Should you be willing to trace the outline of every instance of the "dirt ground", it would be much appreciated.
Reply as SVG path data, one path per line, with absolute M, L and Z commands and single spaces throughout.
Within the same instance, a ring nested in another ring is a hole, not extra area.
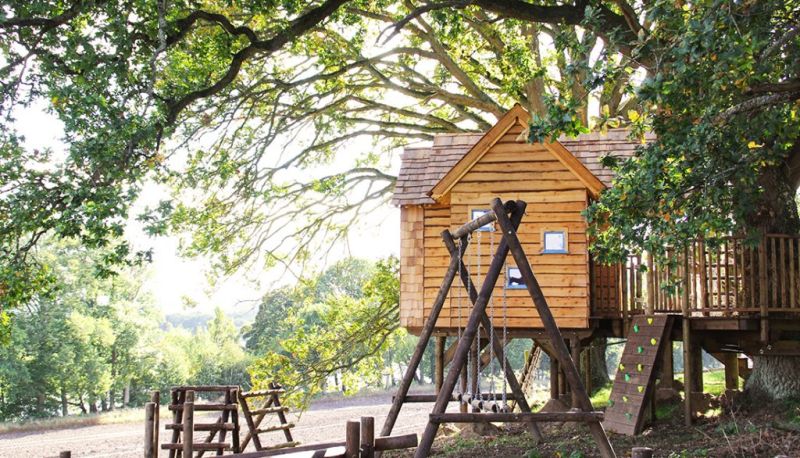
M 141 457 L 143 452 L 143 422 L 125 424 L 99 425 L 56 430 L 15 432 L 0 434 L 0 457 L 31 458 L 58 456 L 59 451 L 70 450 L 73 457 L 115 457 L 120 458 Z M 364 416 L 374 416 L 377 430 L 382 425 L 391 404 L 391 394 L 375 395 L 317 402 L 298 419 L 290 414 L 290 421 L 294 421 L 297 426 L 293 429 L 294 438 L 302 443 L 340 441 L 344 439 L 346 421 Z M 418 433 L 423 430 L 432 404 L 405 404 L 392 434 Z M 276 442 L 283 437 L 266 434 L 261 437 L 273 438 Z M 456 404 L 451 404 L 451 408 L 457 408 Z M 251 444 L 248 451 L 253 449 Z

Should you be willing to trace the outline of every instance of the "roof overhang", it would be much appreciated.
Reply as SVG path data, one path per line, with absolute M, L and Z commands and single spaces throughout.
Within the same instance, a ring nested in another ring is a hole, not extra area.
M 431 190 L 428 195 L 438 202 L 449 193 L 452 189 L 487 152 L 515 125 L 527 126 L 531 118 L 529 113 L 520 104 L 515 104 L 513 108 L 508 111 L 439 181 Z M 606 187 L 593 173 L 560 143 L 556 141 L 542 143 L 542 146 L 552 154 L 583 183 L 592 197 L 596 199 Z

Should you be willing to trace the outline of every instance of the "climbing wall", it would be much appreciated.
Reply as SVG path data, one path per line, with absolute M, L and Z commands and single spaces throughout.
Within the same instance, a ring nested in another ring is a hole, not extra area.
M 639 433 L 643 427 L 646 402 L 653 393 L 657 371 L 656 366 L 661 352 L 667 347 L 671 352 L 671 341 L 668 336 L 671 327 L 672 319 L 669 315 L 658 315 L 656 316 L 637 316 L 633 318 L 627 342 L 621 358 L 603 423 L 606 430 L 627 435 L 634 435 Z

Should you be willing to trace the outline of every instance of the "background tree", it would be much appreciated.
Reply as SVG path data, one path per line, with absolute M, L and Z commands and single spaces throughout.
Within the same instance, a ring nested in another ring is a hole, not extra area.
M 223 273 L 254 262 L 294 264 L 320 252 L 319 239 L 342 237 L 353 217 L 385 202 L 393 184 L 384 150 L 441 132 L 484 129 L 513 101 L 520 100 L 535 113 L 530 140 L 585 131 L 593 109 L 600 131 L 617 123 L 621 111 L 636 134 L 653 127 L 659 139 L 620 167 L 616 186 L 588 213 L 596 229 L 594 250 L 609 261 L 631 250 L 649 249 L 660 257 L 662 245 L 759 229 L 796 233 L 798 222 L 792 196 L 796 187 L 798 71 L 798 2 L 659 1 L 629 4 L 624 1 L 528 2 L 520 0 L 478 0 L 458 2 L 370 1 L 265 2 L 243 5 L 190 4 L 182 2 L 62 3 L 42 0 L 10 4 L 0 22 L 5 66 L 1 68 L 3 121 L 0 215 L 0 288 L 6 305 L 25 303 L 30 292 L 46 285 L 48 276 L 29 255 L 43 233 L 80 238 L 88 245 L 102 245 L 121 232 L 121 223 L 143 180 L 155 177 L 193 200 L 172 199 L 142 217 L 154 234 L 177 229 L 193 233 L 187 254 L 215 253 Z M 13 107 L 43 98 L 65 124 L 70 151 L 64 160 L 22 147 L 10 117 Z M 775 392 L 755 381 L 781 378 L 765 369 L 780 366 L 785 376 L 800 367 L 796 359 L 757 358 L 753 383 L 769 396 L 782 396 L 800 389 L 791 384 Z M 337 155 L 357 138 L 372 139 L 375 144 L 361 155 Z M 122 244 L 102 264 L 111 265 L 132 257 Z

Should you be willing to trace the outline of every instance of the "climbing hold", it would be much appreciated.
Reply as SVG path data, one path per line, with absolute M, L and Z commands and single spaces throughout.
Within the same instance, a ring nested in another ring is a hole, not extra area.
M 623 402 L 627 403 L 629 400 L 629 398 L 628 397 L 623 395 L 622 398 Z
M 635 324 L 633 327 L 634 332 L 637 333 L 639 332 L 639 328 L 638 324 Z
M 632 421 L 632 414 L 630 412 L 626 412 L 625 415 L 626 419 L 630 421 L 631 419 Z
M 637 370 L 640 372 L 642 372 L 644 368 L 644 365 L 640 363 L 641 364 L 637 364 Z
M 644 391 L 644 386 L 638 386 L 637 389 L 639 393 L 643 393 Z
M 620 363 L 618 367 L 619 367 L 619 370 L 624 370 L 625 368 L 624 364 Z
M 624 374 L 624 379 L 626 382 L 630 381 L 631 378 L 629 374 L 627 373 Z
M 637 349 L 637 353 L 643 353 L 644 350 L 642 346 L 638 346 Z
M 647 318 L 647 323 L 650 325 L 652 325 L 654 321 L 654 319 L 652 318 Z
M 609 399 L 608 403 L 608 407 L 613 407 L 614 405 L 614 401 L 613 399 Z
M 657 343 L 657 339 L 655 338 L 651 338 L 650 341 L 651 345 L 656 345 Z

